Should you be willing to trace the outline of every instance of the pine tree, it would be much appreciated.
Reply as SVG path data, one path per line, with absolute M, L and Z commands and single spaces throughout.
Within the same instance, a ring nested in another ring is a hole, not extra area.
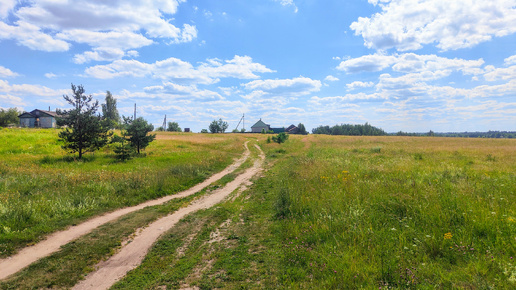
M 82 85 L 76 87 L 72 83 L 71 87 L 74 94 L 70 97 L 64 94 L 63 98 L 74 108 L 69 110 L 58 110 L 57 114 L 61 115 L 59 123 L 67 127 L 63 131 L 59 132 L 59 138 L 65 143 L 61 147 L 71 153 L 78 152 L 80 160 L 85 152 L 92 152 L 101 148 L 107 144 L 108 137 L 112 134 L 108 133 L 109 129 L 102 121 L 100 116 L 96 115 L 98 107 L 98 101 L 92 102 L 93 100 L 91 95 L 88 96 L 84 95 L 84 89 Z
M 120 122 L 120 117 L 117 108 L 117 102 L 116 100 L 109 91 L 107 91 L 105 101 L 107 102 L 104 104 L 102 104 L 102 108 L 103 118 L 111 123 L 111 127 L 113 127 L 113 128 L 118 126 Z

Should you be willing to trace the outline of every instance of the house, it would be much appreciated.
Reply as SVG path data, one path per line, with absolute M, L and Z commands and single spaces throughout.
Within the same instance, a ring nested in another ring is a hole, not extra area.
M 251 127 L 252 131 L 250 132 L 255 133 L 261 133 L 264 129 L 266 133 L 267 132 L 270 130 L 270 125 L 266 124 L 265 124 L 261 119 L 252 126 Z
M 20 123 L 20 127 L 24 127 L 35 128 L 33 127 L 42 128 L 56 128 L 56 121 L 57 113 L 52 111 L 47 111 L 36 109 L 30 112 L 25 112 L 18 116 Z
M 290 134 L 298 134 L 300 130 L 299 129 L 298 127 L 292 124 L 293 125 L 291 125 L 285 129 L 285 133 L 286 132 Z

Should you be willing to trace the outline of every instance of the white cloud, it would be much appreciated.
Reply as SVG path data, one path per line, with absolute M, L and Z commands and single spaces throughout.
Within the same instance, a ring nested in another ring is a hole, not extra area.
M 6 18 L 11 10 L 15 7 L 18 1 L 16 0 L 3 0 L 1 1 L 0 2 L 0 19 L 2 18 Z
M 50 79 L 58 77 L 57 76 L 57 75 L 53 73 L 45 73 L 44 75 L 45 77 Z
M 349 59 L 341 62 L 337 68 L 337 69 L 345 71 L 349 73 L 366 72 L 373 72 L 380 71 L 390 66 L 396 62 L 397 58 L 398 57 L 386 55 L 375 54 L 371 55 L 365 55 L 357 58 Z
M 298 8 L 294 2 L 294 0 L 274 0 L 277 2 L 281 2 L 279 3 L 283 6 L 292 6 L 294 8 L 294 12 L 296 13 L 298 12 Z
M 516 55 L 514 55 L 509 57 L 505 59 L 504 60 L 504 64 L 508 66 L 509 65 L 511 65 L 516 64 Z
M 23 84 L 11 84 L 4 80 L 0 80 L 0 96 L 13 100 L 22 100 L 19 96 L 32 97 L 52 97 L 61 96 L 65 94 L 70 94 L 69 90 L 56 90 L 43 86 L 39 85 Z
M 255 79 L 259 77 L 256 73 L 274 72 L 261 64 L 253 62 L 251 57 L 246 56 L 235 56 L 233 59 L 224 61 L 209 60 L 205 63 L 201 63 L 197 68 L 189 63 L 176 58 L 170 58 L 150 64 L 140 62 L 136 60 L 118 60 L 106 65 L 99 65 L 87 68 L 85 72 L 88 75 L 96 78 L 107 79 L 118 77 L 152 77 L 182 83 L 212 84 L 218 82 L 220 78 Z
M 208 90 L 200 90 L 194 85 L 185 86 L 169 82 L 167 82 L 162 85 L 158 86 L 152 86 L 144 88 L 144 92 L 155 95 L 157 94 L 170 95 L 174 96 L 174 99 L 178 99 L 183 98 L 200 100 L 204 101 L 215 100 L 220 100 L 224 98 L 221 95 L 215 92 Z
M 481 0 L 458 0 L 454 1 L 444 0 L 384 0 L 380 1 L 372 0 L 368 2 L 380 7 L 382 11 L 369 17 L 359 17 L 357 21 L 352 23 L 350 27 L 356 34 L 362 36 L 367 47 L 382 50 L 392 48 L 402 51 L 421 49 L 423 45 L 436 43 L 437 47 L 443 50 L 451 50 L 476 46 L 480 43 L 490 40 L 493 36 L 500 37 L 516 33 L 516 6 L 514 0 L 493 0 L 489 1 Z
M 484 63 L 483 59 L 473 60 L 466 60 L 456 58 L 452 59 L 441 57 L 434 55 L 419 55 L 412 53 L 407 53 L 403 54 L 385 55 L 380 54 L 366 55 L 356 58 L 345 60 L 340 63 L 337 69 L 345 71 L 349 73 L 370 72 L 375 72 L 384 70 L 390 67 L 394 71 L 407 73 L 445 71 L 460 71 L 466 74 L 471 74 L 475 75 L 483 73 L 483 69 L 481 68 Z
M 0 16 L 5 15 L 10 11 L 18 20 L 14 23 L 0 22 L 0 39 L 14 39 L 20 44 L 34 50 L 51 51 L 65 51 L 69 49 L 72 43 L 82 43 L 90 45 L 93 50 L 76 56 L 76 61 L 103 60 L 111 60 L 100 56 L 100 50 L 105 52 L 107 48 L 125 51 L 151 45 L 154 39 L 159 38 L 167 40 L 171 43 L 178 43 L 189 42 L 197 37 L 197 31 L 195 26 L 185 23 L 181 29 L 170 23 L 175 20 L 170 16 L 176 13 L 179 3 L 184 0 L 136 1 L 90 1 L 86 0 L 70 1 L 39 0 L 25 3 L 29 5 L 16 8 L 12 1 L 8 1 L 0 6 Z M 124 54 L 117 53 L 119 58 Z
M 346 84 L 347 88 L 351 90 L 353 90 L 359 88 L 365 88 L 374 86 L 374 83 L 372 82 L 368 82 L 356 81 L 349 84 Z
M 304 77 L 299 77 L 292 79 L 260 80 L 256 80 L 242 85 L 248 90 L 260 91 L 269 94 L 280 96 L 286 96 L 291 97 L 307 95 L 311 93 L 319 91 L 322 85 L 320 81 Z
M 9 69 L 2 66 L 0 66 L 0 77 L 15 77 L 20 75 L 14 72 Z
M 336 81 L 340 81 L 339 80 L 338 78 L 331 75 L 329 75 L 323 80 L 332 82 Z
M 58 51 L 66 51 L 70 48 L 70 44 L 62 40 L 56 39 L 53 37 L 40 31 L 40 30 L 37 26 L 23 22 L 18 22 L 16 26 L 12 26 L 0 21 L 0 39 L 15 39 L 19 45 L 22 45 L 34 50 L 38 50 L 51 52 Z

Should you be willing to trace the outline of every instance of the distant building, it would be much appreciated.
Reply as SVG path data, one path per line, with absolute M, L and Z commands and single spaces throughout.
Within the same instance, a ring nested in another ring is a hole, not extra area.
M 190 132 L 190 128 L 184 128 L 184 132 Z
M 263 129 L 266 133 L 267 132 L 270 130 L 270 125 L 266 124 L 260 119 L 259 121 L 252 126 L 251 127 L 252 133 L 261 133 Z
M 39 128 L 56 128 L 56 121 L 57 113 L 52 111 L 47 111 L 36 109 L 30 112 L 25 112 L 18 116 L 20 123 L 20 127 Z
M 299 129 L 298 127 L 292 124 L 293 125 L 291 125 L 285 129 L 285 133 L 286 132 L 290 134 L 298 134 L 300 130 Z

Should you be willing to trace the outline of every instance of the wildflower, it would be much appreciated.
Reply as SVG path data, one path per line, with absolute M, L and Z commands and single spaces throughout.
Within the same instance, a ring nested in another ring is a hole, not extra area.
M 444 239 L 450 239 L 454 236 L 451 234 L 451 232 L 447 233 L 444 234 Z

